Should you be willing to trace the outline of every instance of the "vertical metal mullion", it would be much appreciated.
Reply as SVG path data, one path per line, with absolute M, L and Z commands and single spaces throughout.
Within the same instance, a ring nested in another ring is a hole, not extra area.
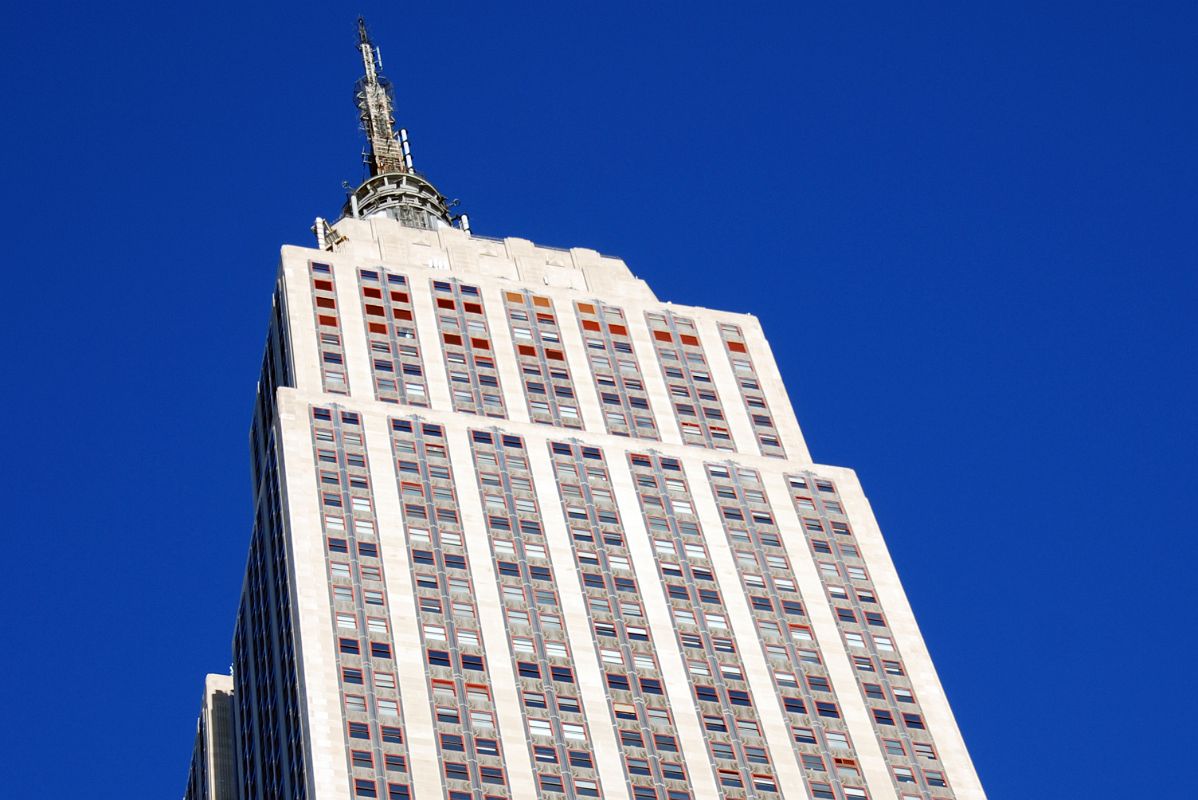
M 485 415 L 485 407 L 483 402 L 481 386 L 475 368 L 474 361 L 473 346 L 470 340 L 469 327 L 463 306 L 464 301 L 460 289 L 460 285 L 456 280 L 451 282 L 451 286 L 455 303 L 455 313 L 462 335 L 464 353 L 467 360 L 466 369 L 470 382 L 471 392 L 476 406 L 475 413 Z M 450 377 L 450 391 L 453 392 L 453 381 Z M 434 313 L 438 313 L 436 307 L 434 301 Z
M 545 345 L 541 333 L 539 320 L 535 320 L 536 308 L 531 299 L 531 293 L 525 289 L 524 296 L 524 310 L 529 316 L 528 322 L 536 344 L 535 351 L 537 360 L 541 368 L 547 391 L 551 413 L 555 426 L 566 427 L 563 422 L 552 376 L 545 354 Z M 579 409 L 579 419 L 581 422 L 581 413 Z M 571 379 L 571 390 L 574 391 Z
M 335 445 L 337 452 L 341 495 L 344 508 L 348 509 L 347 543 L 350 551 L 351 577 L 354 588 L 354 602 L 358 625 L 366 645 L 367 652 L 362 660 L 367 699 L 367 714 L 374 731 L 379 731 L 375 690 L 373 655 L 369 648 L 371 642 L 364 604 L 357 540 L 357 530 L 354 517 L 340 411 L 340 406 L 333 404 Z M 370 741 L 373 755 L 375 776 L 378 781 L 386 782 L 381 736 L 372 735 Z M 350 760 L 350 774 L 352 782 L 353 768 L 351 755 Z M 338 681 L 340 685 L 342 676 L 338 674 Z M 339 654 L 336 662 L 341 665 Z M 341 698 L 344 705 L 344 690 Z M 333 627 L 336 631 L 336 619 Z
M 540 615 L 529 573 L 527 560 L 515 505 L 515 499 L 506 463 L 506 456 L 500 432 L 495 428 L 492 433 L 499 472 L 504 490 L 509 522 L 513 527 L 513 540 L 519 565 L 521 581 L 541 673 L 541 685 L 547 697 L 552 700 L 552 707 L 548 709 L 558 753 L 566 796 L 577 798 L 574 782 L 574 776 L 569 761 L 557 701 L 557 691 L 552 678 L 540 620 Z
M 604 578 L 605 585 L 611 587 L 615 585 L 607 556 L 606 543 L 602 541 L 602 531 L 599 525 L 598 515 L 584 461 L 580 455 L 580 444 L 570 443 L 571 457 L 574 462 L 592 530 L 597 535 L 596 550 L 602 550 L 603 557 L 597 559 Z M 640 678 L 636 671 L 635 652 L 631 645 L 622 611 L 618 609 L 620 602 L 618 595 L 613 594 L 612 599 L 616 604 L 618 613 L 613 610 L 612 621 L 619 638 L 620 649 L 631 671 Z M 665 790 L 664 778 L 661 766 L 661 757 L 650 734 L 645 747 L 650 765 L 654 784 Z M 638 680 L 629 682 L 634 704 L 638 709 L 638 717 L 648 722 L 647 705 Z M 587 612 L 592 621 L 592 636 L 595 640 L 593 616 L 588 602 Z M 628 785 L 632 785 L 631 776 L 625 772 Z M 606 674 L 602 667 L 602 657 L 600 653 L 600 669 Z M 619 746 L 624 749 L 622 742 Z
M 600 331 L 613 364 L 612 369 L 613 377 L 617 382 L 618 395 L 621 401 L 621 405 L 627 415 L 627 425 L 630 437 L 636 436 L 636 430 L 634 412 L 628 397 L 628 391 L 618 366 L 618 358 L 602 303 L 596 301 L 594 304 L 598 311 Z M 596 382 L 596 387 L 600 397 L 600 412 L 603 413 L 602 391 Z M 585 350 L 585 332 L 583 337 Z M 606 417 L 604 423 L 607 428 Z
M 729 736 L 735 742 L 739 765 L 746 780 L 746 796 L 757 797 L 757 791 L 752 779 L 752 772 L 744 753 L 744 744 L 736 725 L 736 718 L 727 698 L 727 688 L 713 644 L 699 597 L 697 586 L 690 568 L 689 560 L 685 555 L 685 542 L 682 538 L 666 487 L 664 472 L 660 464 L 660 456 L 651 453 L 654 474 L 658 481 L 663 501 L 663 509 L 669 521 L 669 527 L 676 550 L 684 564 L 682 571 L 696 608 L 695 617 L 714 679 L 722 692 L 720 702 L 725 718 L 729 723 Z M 655 553 L 655 559 L 660 563 L 660 559 Z M 691 490 L 687 487 L 688 500 Z M 743 676 L 743 662 L 740 666 Z M 741 662 L 738 654 L 737 661 Z
M 697 386 L 688 360 L 684 349 L 686 345 L 681 342 L 681 335 L 678 330 L 673 313 L 667 310 L 664 315 L 678 348 L 679 358 L 691 395 L 691 399 L 694 403 L 701 430 L 707 446 L 712 449 L 718 449 L 710 432 L 710 425 L 706 416 L 703 412 L 702 402 L 699 396 Z
M 474 791 L 482 792 L 477 753 L 467 697 L 464 674 L 461 664 L 461 651 L 457 635 L 457 626 L 444 558 L 439 521 L 436 514 L 435 499 L 433 492 L 422 430 L 417 431 L 418 421 L 413 421 L 413 429 L 418 443 L 417 455 L 420 465 L 426 506 L 431 512 L 428 517 L 430 530 L 434 537 L 434 550 L 444 617 L 448 641 L 452 656 L 451 665 L 458 694 L 457 701 L 464 738 L 468 747 L 466 755 L 468 761 L 473 767 L 471 771 L 471 781 Z
M 879 678 L 887 694 L 887 703 L 896 717 L 896 729 L 900 737 L 904 742 L 910 755 L 910 761 L 913 774 L 923 795 L 930 800 L 930 788 L 927 784 L 922 770 L 915 761 L 914 750 L 909 732 L 895 701 L 891 682 L 882 663 L 882 659 L 875 645 L 867 624 L 861 624 L 862 629 L 867 635 L 863 637 L 869 652 L 879 668 Z M 845 581 L 851 589 L 852 583 L 848 575 L 847 567 L 834 540 L 831 540 L 834 559 L 845 577 Z M 815 508 L 829 536 L 836 536 L 832 531 L 831 522 L 824 508 L 821 497 Z M 859 620 L 865 620 L 864 613 L 855 591 L 850 590 L 850 602 Z M 809 484 L 813 499 L 820 496 L 814 473 L 804 472 L 805 477 Z M 861 685 L 861 680 L 858 675 L 858 687 L 867 708 L 871 707 Z M 883 738 L 876 722 L 871 716 L 871 724 L 879 738 Z M 804 524 L 804 534 L 809 541 L 810 537 Z M 843 631 L 842 623 L 837 618 L 837 626 Z M 854 666 L 855 676 L 859 673 Z
M 837 794 L 843 797 L 843 785 L 824 733 L 826 726 L 819 714 L 814 695 L 807 684 L 804 670 L 787 623 L 787 629 L 784 640 L 791 663 L 802 677 L 799 688 L 807 705 L 809 721 L 820 731 L 820 750 L 829 763 L 832 784 L 836 786 Z M 748 503 L 734 462 L 728 460 L 725 464 L 737 492 L 737 496 L 757 561 L 763 572 L 774 608 L 780 612 L 782 608 L 781 601 L 765 552 L 757 536 L 756 524 L 752 519 L 752 511 Z M 791 733 L 790 740 L 801 769 L 805 769 L 802 763 L 801 750 Z M 806 612 L 806 604 L 800 592 L 800 597 Z
M 426 453 L 424 449 L 424 438 L 419 419 L 413 419 L 412 426 L 425 500 L 426 510 L 432 509 L 428 519 L 442 604 L 442 615 L 451 656 L 451 667 L 454 677 L 460 723 L 465 743 L 467 760 L 472 766 L 470 772 L 472 788 L 476 794 L 482 792 L 477 753 L 467 700 L 464 677 L 462 668 L 452 601 L 449 591 L 440 531 L 435 509 Z

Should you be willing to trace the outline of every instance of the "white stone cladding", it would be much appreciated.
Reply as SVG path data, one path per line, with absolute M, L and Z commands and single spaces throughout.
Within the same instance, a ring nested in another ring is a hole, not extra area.
M 869 798 L 907 797 L 891 772 L 828 596 L 785 477 L 804 471 L 834 482 L 884 612 L 949 784 L 943 792 L 920 784 L 912 797 L 973 799 L 985 797 L 868 502 L 852 470 L 813 464 L 777 367 L 756 317 L 663 303 L 620 261 L 586 249 L 558 250 L 511 238 L 500 241 L 471 236 L 455 229 L 414 230 L 387 219 L 343 220 L 334 227 L 344 240 L 335 253 L 289 246 L 282 249 L 281 266 L 295 385 L 278 391 L 276 425 L 288 547 L 310 798 L 350 798 L 352 782 L 342 713 L 311 422 L 312 407 L 348 410 L 361 416 L 387 583 L 388 611 L 401 694 L 411 790 L 416 800 L 445 799 L 407 546 L 390 438 L 390 419 L 415 417 L 444 427 L 465 536 L 510 798 L 536 798 L 535 765 L 530 761 L 524 719 L 470 446 L 470 430 L 495 429 L 524 438 L 553 569 L 561 585 L 561 607 L 603 798 L 631 798 L 583 596 L 549 450 L 550 442 L 576 442 L 600 448 L 611 478 L 687 772 L 694 800 L 713 800 L 726 796 L 716 779 L 703 727 L 629 467 L 629 453 L 651 453 L 678 459 L 689 484 L 779 791 L 757 791 L 753 797 L 799 800 L 810 796 L 758 633 L 705 471 L 707 463 L 729 464 L 759 472 L 849 735 Z M 507 419 L 453 412 L 430 280 L 455 279 L 480 288 Z M 661 441 L 608 435 L 573 304 L 597 299 L 623 309 Z M 428 408 L 376 401 L 358 275 L 359 269 L 394 271 L 407 277 L 429 404 Z M 532 423 L 503 300 L 504 292 L 528 290 L 552 301 L 584 428 L 577 430 Z M 644 313 L 665 309 L 694 320 L 736 449 L 730 452 L 685 445 Z M 337 310 L 350 394 L 324 393 L 309 270 L 313 262 L 330 265 L 336 276 Z M 762 456 L 717 326 L 732 323 L 742 329 L 786 459 Z

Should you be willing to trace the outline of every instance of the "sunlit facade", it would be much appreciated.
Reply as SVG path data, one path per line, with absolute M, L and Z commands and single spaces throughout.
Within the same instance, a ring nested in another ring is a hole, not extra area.
M 473 235 L 426 180 L 412 169 L 406 134 L 394 132 L 389 89 L 377 73 L 376 54 L 363 30 L 359 105 L 371 145 L 371 178 L 353 193 L 339 222 L 316 221 L 317 247 L 283 247 L 251 439 L 257 512 L 232 654 L 237 796 L 248 798 L 389 798 L 393 800 L 822 798 L 950 800 L 985 797 L 865 495 L 852 470 L 813 464 L 761 325 L 750 315 L 663 303 L 621 260 L 580 248 L 566 250 Z

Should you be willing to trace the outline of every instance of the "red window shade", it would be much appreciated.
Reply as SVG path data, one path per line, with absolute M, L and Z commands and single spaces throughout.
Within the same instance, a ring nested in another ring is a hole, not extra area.
M 742 353 L 748 352 L 745 346 L 742 342 L 728 341 L 727 345 L 730 351 Z
M 333 285 L 331 281 L 321 280 L 315 280 L 313 284 L 316 289 L 320 290 L 329 291 L 333 291 Z
M 404 303 L 408 303 L 409 297 L 407 293 L 395 291 L 391 291 L 390 294 L 392 301 L 397 302 Z
M 316 306 L 324 308 L 335 308 L 336 306 L 335 300 L 331 298 L 326 298 L 318 297 L 316 300 Z
M 479 314 L 483 313 L 481 303 L 464 302 L 463 305 L 464 310 L 469 313 L 475 313 Z
M 411 311 L 405 309 L 393 308 L 393 316 L 399 320 L 412 320 L 413 316 Z
M 319 324 L 325 326 L 337 327 L 338 321 L 336 317 L 332 315 L 319 315 L 318 320 Z
M 564 354 L 562 351 L 550 349 L 546 349 L 545 354 L 548 359 L 557 360 L 564 360 Z
M 585 330 L 596 331 L 600 331 L 600 326 L 597 321 L 589 320 L 582 320 L 582 326 Z
M 364 296 L 377 299 L 382 299 L 382 293 L 380 289 L 367 287 L 363 289 Z
M 672 342 L 672 337 L 670 332 L 666 331 L 654 331 L 654 338 L 659 341 Z
M 471 344 L 474 349 L 487 350 L 491 348 L 488 340 L 477 338 L 471 338 Z
M 611 324 L 609 326 L 610 330 L 613 335 L 627 335 L 627 328 L 622 325 Z
M 445 333 L 443 335 L 444 343 L 452 345 L 462 345 L 462 336 L 455 334 Z
M 373 323 L 369 323 L 369 331 L 372 333 L 377 333 L 384 334 L 387 332 L 387 328 L 385 324 L 371 322 Z
M 517 349 L 520 355 L 531 356 L 535 356 L 536 352 L 534 347 L 527 345 L 519 345 Z
M 692 335 L 684 334 L 680 334 L 680 339 L 683 345 L 698 346 L 699 342 L 698 338 Z
M 451 310 L 455 308 L 455 304 L 452 299 L 442 298 L 437 298 L 437 307 L 444 309 L 449 309 Z
M 382 305 L 366 305 L 366 314 L 374 316 L 385 316 L 385 311 Z

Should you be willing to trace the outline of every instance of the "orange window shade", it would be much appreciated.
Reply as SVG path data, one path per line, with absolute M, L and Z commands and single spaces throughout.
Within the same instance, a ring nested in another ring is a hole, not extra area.
M 692 346 L 698 346 L 699 342 L 698 338 L 692 335 L 686 334 L 680 334 L 680 339 L 682 344 Z
M 659 341 L 672 342 L 672 337 L 669 331 L 654 331 L 654 338 Z
M 523 303 L 523 297 L 518 293 L 510 292 L 506 292 L 505 296 L 508 301 L 514 303 Z
M 535 306 L 547 308 L 551 307 L 551 302 L 548 298 L 534 295 L 532 298 L 532 301 Z
M 728 341 L 727 345 L 730 351 L 742 353 L 746 353 L 747 349 L 743 343 L 734 341 Z
M 627 336 L 627 329 L 624 325 L 610 324 L 609 326 L 610 332 L 614 335 Z
M 595 308 L 592 304 L 579 303 L 578 306 L 580 313 L 594 315 L 596 312 Z
M 597 331 L 601 330 L 600 326 L 597 321 L 589 320 L 582 320 L 582 326 L 584 330 Z

